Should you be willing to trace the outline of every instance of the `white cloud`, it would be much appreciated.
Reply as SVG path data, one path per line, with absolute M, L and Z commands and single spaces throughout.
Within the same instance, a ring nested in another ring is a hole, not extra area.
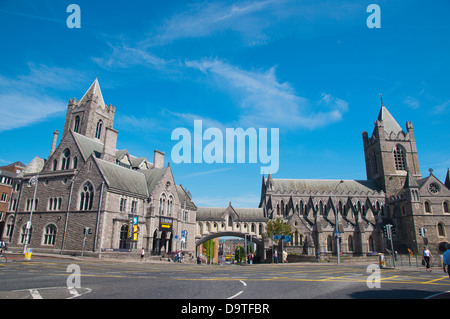
M 38 97 L 29 96 L 29 93 L 17 92 L 18 91 L 10 93 L 0 93 L 0 110 L 2 119 L 0 122 L 0 132 L 30 125 L 40 121 L 64 111 L 66 107 L 63 101 L 44 96 Z
M 276 76 L 274 67 L 266 71 L 254 70 L 250 71 L 242 69 L 216 59 L 217 60 L 187 61 L 186 66 L 202 71 L 208 76 L 212 76 L 219 84 L 227 89 L 233 96 L 240 99 L 241 116 L 238 123 L 244 126 L 265 127 L 284 127 L 292 129 L 300 127 L 313 129 L 341 120 L 342 116 L 348 109 L 348 102 L 324 93 L 318 101 L 314 102 L 308 98 L 299 96 L 288 82 L 280 82 Z
M 256 37 L 261 39 L 265 37 L 262 30 L 274 19 L 265 19 L 254 14 L 264 12 L 269 14 L 273 11 L 267 10 L 272 5 L 277 5 L 284 1 L 276 0 L 268 0 L 264 1 L 249 1 L 238 4 L 233 4 L 216 2 L 212 3 L 202 3 L 192 6 L 191 9 L 176 15 L 167 20 L 157 31 L 157 35 L 148 37 L 143 43 L 148 46 L 163 45 L 167 44 L 179 39 L 204 37 L 209 36 L 221 30 L 233 30 L 238 32 L 246 37 Z
M 49 88 L 53 92 L 59 89 L 66 89 L 73 88 L 74 84 L 74 78 L 83 82 L 85 78 L 84 75 L 69 68 L 50 67 L 43 65 L 37 65 L 33 63 L 28 63 L 29 73 L 19 75 L 14 78 L 12 77 L 0 76 L 0 113 L 2 117 L 2 121 L 0 121 L 0 131 L 4 131 L 30 125 L 37 122 L 42 121 L 49 117 L 54 116 L 65 111 L 67 107 L 67 102 L 53 95 L 49 95 Z

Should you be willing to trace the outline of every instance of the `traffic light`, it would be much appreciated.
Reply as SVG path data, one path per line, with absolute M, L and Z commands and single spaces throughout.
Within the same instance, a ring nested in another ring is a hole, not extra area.
M 420 236 L 425 237 L 426 237 L 426 229 L 425 227 L 421 227 L 420 226 L 419 231 Z
M 396 235 L 396 229 L 394 225 L 392 225 L 391 228 L 391 233 L 392 235 Z
M 387 226 L 386 224 L 383 228 L 383 234 L 385 238 L 388 238 L 388 233 Z
M 342 237 L 339 237 L 339 244 L 342 244 Z

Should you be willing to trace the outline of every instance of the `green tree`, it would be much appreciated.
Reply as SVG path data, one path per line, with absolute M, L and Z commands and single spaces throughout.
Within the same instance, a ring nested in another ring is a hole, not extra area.
M 203 247 L 204 247 L 206 251 L 205 252 L 207 259 L 207 263 L 209 263 L 211 258 L 214 258 L 214 248 L 215 250 L 214 238 L 203 243 Z
M 245 257 L 243 256 L 245 255 L 244 248 L 243 246 L 237 246 L 235 250 L 235 260 L 239 263 L 243 261 Z
M 281 218 L 275 218 L 277 219 L 273 219 L 268 222 L 266 228 L 266 232 L 269 238 L 271 238 L 273 234 L 274 235 L 292 235 L 293 233 L 293 229 L 292 231 L 291 225 L 286 225 Z

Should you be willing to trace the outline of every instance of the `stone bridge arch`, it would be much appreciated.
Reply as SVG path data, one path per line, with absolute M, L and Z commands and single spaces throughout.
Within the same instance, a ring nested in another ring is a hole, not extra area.
M 207 234 L 200 238 L 196 241 L 196 250 L 197 252 L 197 247 L 207 241 L 218 237 L 234 237 L 245 238 L 246 233 L 230 231 L 227 231 L 223 232 L 218 232 Z M 251 237 L 251 241 L 256 244 L 255 256 L 257 257 L 259 262 L 264 262 L 265 256 L 264 241 L 260 239 L 256 238 L 254 235 Z

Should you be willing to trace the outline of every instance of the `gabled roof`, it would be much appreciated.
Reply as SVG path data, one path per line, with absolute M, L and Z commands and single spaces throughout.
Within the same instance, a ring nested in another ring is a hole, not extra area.
M 26 175 L 36 174 L 42 171 L 43 168 L 46 162 L 46 160 L 37 156 L 35 156 L 31 162 L 16 176 L 19 177 L 23 177 Z
M 182 185 L 176 185 L 178 196 L 181 206 L 182 207 L 184 207 L 184 203 L 186 203 L 186 209 L 192 210 L 196 210 L 197 208 L 196 206 L 191 199 L 184 188 L 183 189 Z
M 140 172 L 126 168 L 120 166 L 97 158 L 93 157 L 94 161 L 98 166 L 110 189 L 113 190 L 117 190 L 128 193 L 141 196 L 148 197 L 147 186 L 145 175 Z
M 335 192 L 342 193 L 340 192 L 360 193 L 370 193 L 377 192 L 381 194 L 382 190 L 375 180 L 345 180 L 341 184 L 339 180 L 331 180 L 309 179 L 273 179 L 273 191 L 276 192 Z
M 196 217 L 197 221 L 224 221 L 225 213 L 230 213 L 236 221 L 243 222 L 250 222 L 265 221 L 269 220 L 264 216 L 264 208 L 235 208 L 230 205 L 226 208 L 220 207 L 197 207 Z
M 149 194 L 152 194 L 159 182 L 164 176 L 166 172 L 167 168 L 167 167 L 163 168 L 154 168 L 143 170 L 138 171 L 145 176 Z
M 396 121 L 384 105 L 382 105 L 378 116 L 377 120 L 382 122 L 384 127 L 385 132 L 389 134 L 393 132 L 397 134 L 403 131 L 401 127 Z
M 100 140 L 95 140 L 87 137 L 81 134 L 71 131 L 70 132 L 74 136 L 75 141 L 79 148 L 85 160 L 92 154 L 94 153 L 95 157 L 100 157 L 100 155 L 103 151 L 104 144 L 99 141 Z
M 105 106 L 105 104 L 101 91 L 98 81 L 98 79 L 95 79 L 91 86 L 89 88 L 83 96 L 81 100 L 79 102 L 80 105 L 85 104 L 90 96 L 92 95 L 92 98 L 97 97 L 98 97 L 98 102 L 101 106 Z

